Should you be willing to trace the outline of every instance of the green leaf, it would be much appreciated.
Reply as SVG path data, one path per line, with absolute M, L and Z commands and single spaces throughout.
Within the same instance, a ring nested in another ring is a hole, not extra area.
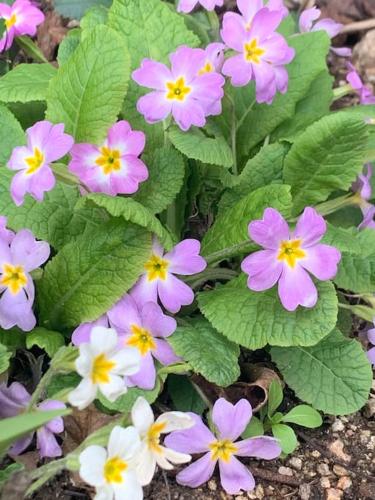
M 88 8 L 95 6 L 103 6 L 110 7 L 112 0 L 57 0 L 53 0 L 55 8 L 61 15 L 79 20 L 83 15 Z
M 45 100 L 50 80 L 57 74 L 57 69 L 50 64 L 20 64 L 4 75 L 0 80 L 0 101 L 5 102 L 19 102 L 23 103 L 33 101 Z
M 317 283 L 319 298 L 316 306 L 311 309 L 300 307 L 295 312 L 289 312 L 282 306 L 275 287 L 264 292 L 255 292 L 247 289 L 246 275 L 242 275 L 224 286 L 217 287 L 214 291 L 199 293 L 198 300 L 200 309 L 212 325 L 232 341 L 253 350 L 262 348 L 266 345 L 291 346 L 295 345 L 308 346 L 316 344 L 332 330 L 337 323 L 338 303 L 334 287 L 330 281 Z
M 259 248 L 255 244 L 250 241 L 248 234 L 248 225 L 250 221 L 262 218 L 264 209 L 268 207 L 272 207 L 280 211 L 284 216 L 289 217 L 291 205 L 290 187 L 285 185 L 271 185 L 260 188 L 243 198 L 231 208 L 218 217 L 213 225 L 208 231 L 205 236 L 202 243 L 202 254 L 205 256 L 226 249 L 233 248 L 232 256 L 239 252 L 237 246 L 241 247 L 241 252 L 243 253 Z
M 281 405 L 283 398 L 283 391 L 280 382 L 273 380 L 270 385 L 268 391 L 268 417 L 271 418 L 274 413 L 279 406 Z
M 43 276 L 39 283 L 39 293 L 40 315 L 43 326 L 50 328 L 61 328 L 61 326 L 73 326 L 96 319 L 110 308 L 136 282 L 151 251 L 151 239 L 149 234 L 137 228 L 126 225 L 121 221 L 112 221 L 90 231 L 85 235 L 68 244 L 46 265 Z
M 9 361 L 11 357 L 12 354 L 7 349 L 5 345 L 0 344 L 0 374 L 1 374 L 7 370 L 9 366 Z
M 0 488 L 9 480 L 14 473 L 24 470 L 24 465 L 16 462 L 17 463 L 12 463 L 6 466 L 4 469 L 0 470 Z
M 182 188 L 185 174 L 185 165 L 184 160 L 180 153 L 174 149 L 170 148 L 161 148 L 153 151 L 152 154 L 144 155 L 143 159 L 149 170 L 149 177 L 147 181 L 141 184 L 140 188 L 134 197 L 135 200 L 143 205 L 153 213 L 159 213 L 166 209 L 174 200 Z
M 188 30 L 184 22 L 183 16 L 178 15 L 176 11 L 165 3 L 157 0 L 114 0 L 108 16 L 108 25 L 115 29 L 123 36 L 131 57 L 131 69 L 134 70 L 139 67 L 142 60 L 146 57 L 168 64 L 168 55 L 181 45 L 186 45 L 190 47 L 196 47 L 200 45 L 200 41 L 192 32 Z M 131 80 L 129 84 L 129 90 L 123 108 L 123 115 L 132 125 L 134 129 L 143 130 L 147 136 L 146 151 L 151 151 L 155 148 L 163 145 L 164 136 L 162 124 L 148 125 L 136 109 L 136 103 L 140 96 L 148 93 L 149 89 L 143 88 Z
M 287 414 L 283 415 L 282 421 L 284 422 L 293 423 L 304 427 L 311 428 L 316 428 L 322 426 L 322 418 L 320 414 L 313 408 L 307 405 L 298 405 L 288 412 Z
M 48 92 L 46 118 L 54 123 L 65 123 L 65 131 L 74 136 L 76 142 L 87 142 L 98 143 L 104 139 L 108 129 L 116 120 L 121 108 L 126 92 L 130 73 L 130 62 L 128 52 L 122 38 L 111 28 L 101 25 L 93 29 L 68 60 L 58 71 L 56 76 L 51 81 Z
M 24 52 L 27 56 L 37 63 L 50 63 L 47 59 L 36 43 L 28 36 L 17 36 L 15 40 L 17 44 Z
M 120 197 L 113 197 L 103 194 L 94 194 L 89 194 L 81 198 L 77 205 L 77 208 L 82 208 L 88 205 L 92 204 L 98 207 L 103 208 L 111 215 L 114 217 L 120 217 L 127 221 L 134 223 L 154 233 L 166 249 L 170 250 L 173 245 L 173 241 L 169 232 L 164 228 L 159 220 L 146 208 L 132 198 Z
M 8 330 L 0 330 L 0 344 L 7 347 L 8 349 L 13 351 L 19 348 L 25 347 L 25 341 L 26 337 L 25 333 L 17 328 L 13 328 Z
M 242 198 L 259 188 L 276 183 L 281 183 L 282 179 L 283 163 L 285 155 L 287 151 L 287 147 L 282 144 L 271 144 L 263 147 L 256 156 L 250 158 L 239 176 L 224 177 L 224 182 L 229 184 L 230 189 L 225 190 L 219 204 L 219 215 L 221 215 L 235 204 Z
M 276 424 L 272 426 L 272 433 L 275 438 L 278 439 L 283 452 L 286 454 L 292 453 L 296 448 L 298 443 L 297 438 L 293 429 L 287 425 L 281 424 Z
M 0 165 L 2 166 L 7 163 L 14 147 L 25 144 L 25 134 L 20 124 L 11 112 L 4 106 L 0 105 Z M 3 168 L 1 171 L 0 180 L 4 177 L 4 171 L 7 171 L 9 176 L 9 171 Z
M 236 105 L 237 122 L 242 124 L 237 133 L 237 138 L 241 155 L 247 155 L 249 151 L 273 131 L 282 123 L 294 116 L 297 103 L 307 95 L 313 82 L 323 70 L 327 71 L 326 58 L 330 44 L 330 40 L 325 32 L 321 31 L 298 35 L 288 38 L 288 44 L 296 50 L 296 55 L 292 63 L 287 66 L 289 77 L 288 91 L 284 95 L 278 94 L 274 100 L 271 107 L 265 104 L 256 104 L 248 114 L 248 110 L 255 98 L 255 92 L 252 84 L 245 87 L 232 90 Z
M 355 340 L 348 340 L 336 329 L 318 344 L 312 347 L 275 348 L 271 349 L 272 358 L 283 375 L 287 384 L 295 391 L 297 397 L 310 404 L 315 408 L 329 414 L 338 415 L 350 414 L 359 410 L 367 401 L 372 381 L 372 371 L 361 345 Z
M 69 30 L 67 34 L 63 40 L 60 44 L 58 49 L 57 60 L 60 67 L 67 62 L 76 49 L 79 45 L 81 39 L 81 35 L 82 31 L 78 28 L 74 28 L 76 29 Z
M 47 394 L 48 398 L 53 399 L 64 401 L 67 401 L 67 395 L 74 389 L 78 386 L 81 380 L 80 376 L 75 372 L 65 374 L 59 374 L 52 378 L 50 383 L 47 388 Z
M 59 249 L 65 244 L 83 235 L 92 228 L 99 227 L 106 219 L 98 209 L 90 209 L 74 210 L 79 197 L 78 189 L 58 182 L 54 189 L 46 194 L 42 204 L 29 196 L 26 196 L 24 204 L 18 208 L 14 203 L 9 193 L 10 180 L 13 175 L 11 171 L 5 170 L 0 174 L 0 213 L 8 217 L 8 227 L 16 231 L 25 228 L 30 229 L 36 238 L 47 241 L 55 248 Z
M 168 376 L 168 392 L 172 400 L 175 410 L 187 412 L 188 411 L 201 415 L 207 406 L 193 386 L 188 377 L 173 374 Z
M 80 26 L 82 30 L 82 40 L 84 40 L 91 30 L 95 28 L 98 24 L 106 24 L 108 16 L 108 9 L 102 5 L 98 5 L 92 7 L 88 9 L 81 21 Z
M 50 358 L 54 356 L 61 346 L 62 347 L 65 343 L 64 338 L 62 334 L 58 332 L 45 329 L 46 328 L 38 327 L 26 335 L 26 345 L 27 349 L 31 349 L 34 346 L 38 346 L 39 348 L 44 349 Z
M 223 387 L 227 386 L 235 382 L 241 373 L 238 364 L 239 350 L 237 346 L 228 340 L 215 330 L 211 326 L 206 320 L 200 319 L 188 326 L 179 326 L 176 331 L 168 340 L 172 346 L 177 355 L 181 357 L 190 364 L 195 372 L 201 374 L 204 378 L 210 382 Z
M 143 397 L 151 404 L 156 400 L 161 390 L 162 386 L 160 378 L 158 376 L 154 389 L 149 391 L 143 390 L 139 388 L 134 387 L 129 389 L 127 393 L 119 397 L 116 401 L 112 403 L 99 392 L 98 393 L 98 399 L 108 410 L 121 412 L 122 413 L 126 413 L 130 412 L 135 402 L 139 397 Z
M 54 418 L 67 415 L 71 413 L 71 409 L 58 409 L 60 410 L 44 411 L 36 411 L 22 414 L 15 417 L 7 418 L 0 421 L 0 452 L 4 452 L 8 447 L 11 444 L 21 437 L 37 429 Z
M 285 159 L 284 168 L 284 179 L 286 183 L 292 186 L 292 193 L 294 201 L 293 214 L 299 214 L 305 206 L 312 205 L 327 199 L 330 194 L 336 190 L 347 190 L 358 175 L 362 170 L 365 159 L 365 147 L 367 139 L 367 133 L 366 124 L 361 120 L 343 113 L 336 113 L 323 118 L 309 127 L 297 139 Z
M 244 440 L 250 438 L 264 435 L 264 429 L 263 424 L 257 417 L 253 416 L 252 417 L 250 421 L 250 422 L 241 436 Z
M 188 132 L 183 132 L 177 127 L 172 127 L 168 134 L 168 136 L 174 146 L 183 154 L 189 158 L 197 160 L 207 164 L 216 165 L 228 168 L 233 165 L 233 156 L 230 148 L 224 137 L 220 136 L 212 138 L 205 135 L 203 131 L 197 128 L 192 129 Z

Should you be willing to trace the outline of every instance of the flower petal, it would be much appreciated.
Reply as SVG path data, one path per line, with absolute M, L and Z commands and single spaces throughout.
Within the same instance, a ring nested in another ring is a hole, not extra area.
M 317 245 L 310 247 L 306 250 L 306 257 L 301 262 L 301 266 L 307 270 L 320 280 L 328 280 L 334 278 L 337 273 L 337 267 L 342 255 L 339 250 L 332 246 L 321 244 L 317 244 Z
M 229 462 L 225 462 L 219 459 L 219 465 L 221 485 L 228 494 L 234 495 L 239 494 L 241 490 L 250 491 L 254 489 L 255 485 L 255 481 L 253 476 L 249 470 L 239 461 L 233 456 L 232 456 Z
M 200 241 L 193 239 L 185 239 L 176 245 L 171 252 L 167 253 L 164 258 L 171 263 L 169 269 L 172 273 L 184 275 L 192 275 L 203 271 L 207 266 L 205 259 L 199 255 L 201 247 Z
M 258 291 L 266 290 L 274 286 L 280 277 L 283 267 L 282 263 L 277 260 L 277 253 L 273 250 L 263 250 L 254 253 L 245 258 L 241 265 L 242 271 L 249 275 L 248 286 L 251 290 Z
M 165 428 L 163 429 L 162 433 L 169 433 L 175 431 L 183 430 L 185 429 L 189 429 L 195 425 L 194 421 L 190 415 L 186 413 L 177 411 L 173 411 L 164 413 L 157 418 L 156 423 L 162 423 L 166 424 Z
M 177 474 L 176 478 L 176 482 L 184 486 L 188 486 L 192 488 L 196 488 L 207 482 L 213 475 L 216 464 L 216 460 L 211 460 L 211 453 L 206 453 L 205 455 L 187 467 Z
M 144 397 L 138 397 L 132 408 L 131 412 L 132 422 L 134 426 L 142 437 L 145 436 L 149 428 L 154 422 L 154 415 L 152 409 L 150 405 Z
M 161 302 L 167 310 L 173 313 L 177 313 L 181 308 L 182 306 L 189 305 L 194 301 L 194 294 L 191 288 L 172 274 L 168 273 L 166 280 L 159 280 L 158 285 L 158 289 L 159 297 Z
M 132 460 L 140 448 L 140 440 L 138 432 L 135 427 L 131 426 L 124 428 L 119 426 L 115 426 L 111 432 L 109 439 L 108 446 L 108 457 L 110 458 L 116 456 L 122 458 L 126 461 Z
M 251 438 L 241 441 L 235 443 L 238 449 L 236 453 L 237 456 L 248 457 L 254 457 L 269 460 L 276 458 L 279 456 L 282 450 L 277 440 L 270 437 L 265 436 L 263 437 Z
M 182 431 L 175 431 L 165 438 L 165 444 L 167 447 L 183 453 L 193 454 L 206 452 L 209 448 L 209 444 L 216 440 L 215 436 L 211 432 L 199 416 L 190 412 L 187 414 L 192 418 L 195 423 L 193 427 Z
M 293 269 L 285 265 L 280 279 L 278 285 L 278 293 L 283 306 L 289 311 L 293 311 L 300 305 L 310 308 L 314 307 L 318 298 L 317 290 L 312 280 L 306 271 L 302 267 L 297 264 Z
M 236 440 L 244 431 L 252 416 L 252 409 L 250 403 L 245 399 L 241 399 L 234 405 L 230 403 L 223 398 L 220 398 L 215 402 L 212 413 L 212 420 L 218 430 L 220 439 L 228 439 L 232 441 Z
M 99 487 L 105 484 L 105 481 L 103 472 L 105 463 L 107 459 L 107 454 L 106 449 L 102 447 L 97 445 L 93 445 L 86 448 L 79 456 L 80 468 L 79 473 L 81 477 L 84 481 L 90 485 L 95 487 Z
M 263 219 L 254 221 L 249 224 L 249 235 L 251 239 L 261 246 L 270 249 L 278 250 L 281 240 L 289 240 L 289 227 L 285 220 L 279 212 L 271 207 L 264 210 Z
M 151 332 L 154 337 L 168 337 L 176 330 L 177 324 L 175 319 L 167 315 L 165 315 L 159 305 L 153 302 L 147 302 L 142 308 L 141 312 L 142 320 L 142 324 L 144 328 Z
M 325 233 L 327 229 L 326 223 L 324 219 L 315 209 L 310 207 L 305 207 L 303 214 L 299 218 L 295 229 L 292 235 L 292 238 L 301 239 L 302 241 L 302 247 L 306 248 L 319 242 Z

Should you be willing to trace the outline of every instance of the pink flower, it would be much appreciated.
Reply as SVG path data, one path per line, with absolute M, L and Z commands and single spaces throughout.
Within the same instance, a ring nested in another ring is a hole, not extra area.
M 55 178 L 50 166 L 52 162 L 56 161 L 66 155 L 70 150 L 74 142 L 73 138 L 69 135 L 64 133 L 64 124 L 54 125 L 47 121 L 42 121 L 37 123 L 26 131 L 27 135 L 27 146 L 16 147 L 13 151 L 7 166 L 11 169 L 19 172 L 13 177 L 11 184 L 11 194 L 14 201 L 17 206 L 22 205 L 24 201 L 25 193 L 29 193 L 37 200 L 42 202 L 45 192 L 52 190 L 55 185 Z
M 220 397 L 215 403 L 212 413 L 212 420 L 217 430 L 216 436 L 212 433 L 199 416 L 193 413 L 187 413 L 195 420 L 195 425 L 187 430 L 172 432 L 165 440 L 166 446 L 178 452 L 189 454 L 204 454 L 203 456 L 187 467 L 177 475 L 176 480 L 180 484 L 194 488 L 198 487 L 208 481 L 212 476 L 217 463 L 219 463 L 220 478 L 222 486 L 227 493 L 233 495 L 239 494 L 241 490 L 248 491 L 253 490 L 255 486 L 254 478 L 250 471 L 235 457 L 255 457 L 268 460 L 276 458 L 280 455 L 281 449 L 277 441 L 273 438 L 264 436 L 237 441 L 246 428 L 252 416 L 252 408 L 247 400 L 241 399 L 235 406 Z
M 99 326 L 107 329 L 110 328 L 109 319 L 106 313 L 99 318 L 96 321 L 84 323 L 80 325 L 73 331 L 71 339 L 73 344 L 76 346 L 78 346 L 84 343 L 90 343 L 91 333 L 92 329 Z
M 207 116 L 221 112 L 221 107 L 218 102 L 224 96 L 223 86 L 225 82 L 223 76 L 213 71 L 199 74 L 205 63 L 206 55 L 201 49 L 193 49 L 182 45 L 175 52 L 170 55 L 171 69 L 161 63 L 148 59 L 143 60 L 140 68 L 133 72 L 132 77 L 138 84 L 156 90 L 143 96 L 138 100 L 137 108 L 148 123 L 155 123 L 163 120 L 171 113 L 179 126 L 185 132 L 193 125 L 200 127 L 205 125 Z
M 224 14 L 223 27 L 221 34 L 222 38 L 226 45 L 237 52 L 238 54 L 226 60 L 223 66 L 222 72 L 231 78 L 232 86 L 245 86 L 253 79 L 256 83 L 256 98 L 259 103 L 266 102 L 270 105 L 277 91 L 285 93 L 288 86 L 288 74 L 284 66 L 292 60 L 295 53 L 294 49 L 290 48 L 283 37 L 275 31 L 282 19 L 284 13 L 280 10 L 271 11 L 267 8 L 261 8 L 253 17 L 250 26 L 246 26 L 243 17 L 230 13 Z
M 0 3 L 0 18 L 5 19 L 5 26 L 6 30 L 0 42 L 0 52 L 8 50 L 11 46 L 15 37 L 25 35 L 34 36 L 36 33 L 37 26 L 43 22 L 45 18 L 44 14 L 28 0 L 17 0 L 10 6 L 4 3 Z
M 145 270 L 143 274 L 137 283 L 132 289 L 131 294 L 138 304 L 144 304 L 147 302 L 157 302 L 158 297 L 165 308 L 172 313 L 177 313 L 183 305 L 190 305 L 194 299 L 194 294 L 190 287 L 174 275 L 192 275 L 203 271 L 206 267 L 206 261 L 199 255 L 200 249 L 200 242 L 194 239 L 186 239 L 177 244 L 171 251 L 166 254 L 156 239 L 154 239 L 152 253 L 149 259 L 144 266 Z
M 5 242 L 6 244 L 10 244 L 13 239 L 15 235 L 15 233 L 7 228 L 7 218 L 4 216 L 0 216 L 0 240 Z
M 349 71 L 346 77 L 347 81 L 353 88 L 353 89 L 357 91 L 360 97 L 360 103 L 364 105 L 370 105 L 375 104 L 375 98 L 370 87 L 365 85 L 362 81 L 358 73 L 355 68 L 351 63 L 346 63 Z
M 81 181 L 93 192 L 100 192 L 115 196 L 119 194 L 131 194 L 137 191 L 140 183 L 148 179 L 148 171 L 146 166 L 139 158 L 145 146 L 145 136 L 143 132 L 133 131 L 127 121 L 122 120 L 115 124 L 109 129 L 107 137 L 103 144 L 99 146 L 84 143 L 74 145 L 71 151 L 72 160 L 69 165 L 69 170 L 78 176 Z
M 226 19 L 233 18 L 236 23 L 241 23 L 247 32 L 249 31 L 252 23 L 255 16 L 259 11 L 265 7 L 270 11 L 277 11 L 281 14 L 281 19 L 289 15 L 289 11 L 284 5 L 283 0 L 271 0 L 264 6 L 264 0 L 237 0 L 237 7 L 241 14 L 238 14 L 234 12 L 229 12 L 225 14 Z
M 266 249 L 254 253 L 243 260 L 241 268 L 248 276 L 248 287 L 255 291 L 262 291 L 272 288 L 278 281 L 278 293 L 283 306 L 289 311 L 293 311 L 300 305 L 311 308 L 317 303 L 317 290 L 309 274 L 313 274 L 316 278 L 323 281 L 331 279 L 337 274 L 337 266 L 341 258 L 340 252 L 334 247 L 319 243 L 326 231 L 326 224 L 323 218 L 313 208 L 307 207 L 299 218 L 294 231 L 290 232 L 288 225 L 279 212 L 271 208 L 267 208 L 264 212 L 263 219 L 251 222 L 249 226 L 249 234 L 251 239 Z
M 222 7 L 224 3 L 224 0 L 179 0 L 179 3 L 177 9 L 178 12 L 188 13 L 192 11 L 195 7 L 198 4 L 202 5 L 206 10 L 210 11 L 214 10 L 216 6 L 218 7 Z
M 4 383 L 0 385 L 0 418 L 8 418 L 16 416 L 24 412 L 30 401 L 31 396 L 21 384 L 17 382 L 13 382 L 8 388 Z M 37 437 L 37 446 L 41 458 L 47 457 L 51 458 L 61 456 L 62 450 L 54 435 L 64 432 L 64 423 L 62 417 L 56 417 L 40 428 L 36 431 Z M 25 451 L 31 443 L 35 432 L 33 432 L 21 438 L 11 446 L 10 453 L 14 455 L 18 455 Z M 37 405 L 38 410 L 47 411 L 62 409 L 66 407 L 64 403 L 54 400 L 47 400 Z
M 159 306 L 153 302 L 148 302 L 139 308 L 131 295 L 125 295 L 108 313 L 108 317 L 111 325 L 119 334 L 122 346 L 133 347 L 138 349 L 141 356 L 141 361 L 140 370 L 134 375 L 127 377 L 128 382 L 127 386 L 134 385 L 146 390 L 150 390 L 154 388 L 156 380 L 156 371 L 154 361 L 154 357 L 163 365 L 169 365 L 180 361 L 180 358 L 176 355 L 171 347 L 165 339 L 171 335 L 176 329 L 176 320 L 173 318 L 164 314 Z
M 326 32 L 330 38 L 333 38 L 339 34 L 343 26 L 343 25 L 337 22 L 330 18 L 326 18 L 322 19 L 315 23 L 313 22 L 318 20 L 321 15 L 321 11 L 315 6 L 311 8 L 304 10 L 301 15 L 299 21 L 299 28 L 301 33 L 307 32 L 318 31 L 322 30 Z M 351 49 L 343 47 L 339 48 L 331 47 L 332 52 L 333 52 L 340 56 L 346 57 L 350 57 L 352 53 Z
M 369 343 L 371 343 L 374 347 L 370 348 L 367 353 L 368 358 L 372 366 L 373 365 L 375 367 L 375 328 L 368 330 L 367 334 Z M 373 321 L 375 325 L 375 317 Z
M 0 328 L 9 329 L 16 326 L 25 331 L 29 331 L 35 326 L 36 322 L 32 308 L 35 294 L 33 281 L 31 277 L 30 272 L 42 265 L 48 259 L 50 252 L 50 248 L 47 242 L 40 241 L 36 241 L 33 235 L 30 231 L 23 229 L 16 234 L 9 244 L 1 238 L 0 243 Z
M 363 215 L 363 220 L 358 227 L 360 229 L 371 228 L 375 228 L 374 216 L 375 214 L 375 207 L 367 200 L 370 200 L 372 196 L 372 188 L 371 183 L 372 171 L 372 167 L 370 163 L 369 163 L 364 166 L 363 173 L 358 176 L 356 180 L 352 185 L 351 189 L 357 194 L 356 198 L 356 202 L 361 210 Z

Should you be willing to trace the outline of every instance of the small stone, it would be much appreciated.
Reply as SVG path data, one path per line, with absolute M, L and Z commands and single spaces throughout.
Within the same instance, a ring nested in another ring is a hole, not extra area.
M 240 496 L 236 496 L 235 499 L 236 500 L 247 500 L 247 498 L 242 495 L 238 495 Z
M 256 495 L 254 491 L 253 492 L 249 492 L 247 493 L 247 497 L 252 500 L 256 500 L 257 496 L 256 498 Z
M 261 500 L 264 498 L 264 494 L 265 495 L 263 486 L 260 483 L 256 488 L 255 490 L 256 498 Z
M 349 489 L 352 486 L 352 482 L 351 478 L 347 476 L 344 476 L 340 478 L 337 484 L 337 488 L 338 488 L 345 491 L 345 490 Z
M 322 455 L 321 454 L 318 450 L 313 450 L 311 453 L 311 454 L 314 458 L 318 458 Z
M 292 467 L 297 470 L 301 470 L 302 468 L 302 461 L 300 458 L 296 457 L 292 457 L 288 462 L 288 464 Z
M 332 425 L 332 431 L 335 432 L 339 432 L 343 431 L 345 427 L 343 423 L 340 419 L 336 419 Z
M 362 430 L 360 434 L 360 440 L 361 444 L 367 444 L 369 442 L 371 435 L 371 431 L 369 430 Z
M 350 462 L 351 458 L 351 456 L 345 453 L 344 450 L 344 444 L 342 440 L 341 439 L 337 439 L 329 445 L 329 450 L 337 457 L 341 460 L 345 461 L 346 462 Z
M 348 474 L 348 471 L 343 467 L 339 465 L 335 464 L 333 467 L 333 471 L 336 475 L 340 477 L 345 476 Z
M 328 477 L 322 477 L 320 480 L 321 487 L 324 489 L 327 489 L 331 487 L 330 481 Z
M 283 466 L 280 466 L 278 470 L 278 473 L 282 475 L 291 476 L 293 476 L 293 470 L 291 468 Z
M 326 500 L 340 500 L 342 497 L 343 493 L 344 492 L 338 489 L 330 488 L 326 490 Z
M 212 491 L 216 491 L 217 489 L 217 485 L 215 481 L 214 480 L 210 480 L 208 483 L 208 488 Z
M 371 398 L 367 403 L 363 411 L 364 416 L 369 419 L 370 418 L 375 415 L 375 398 Z
M 318 465 L 317 469 L 318 473 L 322 476 L 326 476 L 330 475 L 330 471 L 329 467 L 326 463 L 322 463 Z
M 308 484 L 301 484 L 299 488 L 299 498 L 302 500 L 309 500 L 311 496 L 311 486 Z

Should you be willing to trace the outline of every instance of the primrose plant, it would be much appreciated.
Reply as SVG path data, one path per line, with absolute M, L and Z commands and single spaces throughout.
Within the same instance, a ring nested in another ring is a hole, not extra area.
M 252 490 L 255 484 L 247 459 L 273 460 L 292 452 L 298 443 L 291 424 L 313 428 L 322 425 L 321 414 L 342 415 L 356 412 L 365 405 L 371 388 L 375 338 L 373 328 L 368 333 L 369 355 L 365 341 L 359 342 L 352 328 L 352 314 L 370 323 L 375 316 L 375 209 L 372 172 L 375 111 L 373 91 L 348 59 L 347 83 L 335 89 L 326 61 L 330 50 L 349 58 L 350 50 L 332 45 L 343 27 L 313 7 L 296 16 L 281 0 L 239 0 L 232 12 L 223 0 L 132 0 L 55 2 L 58 13 L 75 20 L 57 49 L 57 57 L 44 55 L 33 38 L 46 18 L 38 1 L 19 0 L 0 3 L 0 169 L 0 452 L 10 456 L 2 477 L 5 482 L 20 466 L 17 455 L 36 448 L 41 457 L 61 457 L 33 469 L 22 494 L 30 495 L 63 469 L 78 472 L 100 500 L 138 500 L 157 473 L 177 468 L 176 482 L 195 489 L 219 472 L 222 487 L 229 495 Z M 254 416 L 256 403 L 237 390 L 248 385 L 246 365 L 271 369 L 288 389 L 288 409 L 285 413 L 281 385 L 275 382 L 269 387 L 267 404 Z M 94 414 L 94 421 L 108 421 L 66 454 L 63 418 L 74 410 L 72 418 Z M 356 103 L 340 111 L 340 98 L 350 93 Z

